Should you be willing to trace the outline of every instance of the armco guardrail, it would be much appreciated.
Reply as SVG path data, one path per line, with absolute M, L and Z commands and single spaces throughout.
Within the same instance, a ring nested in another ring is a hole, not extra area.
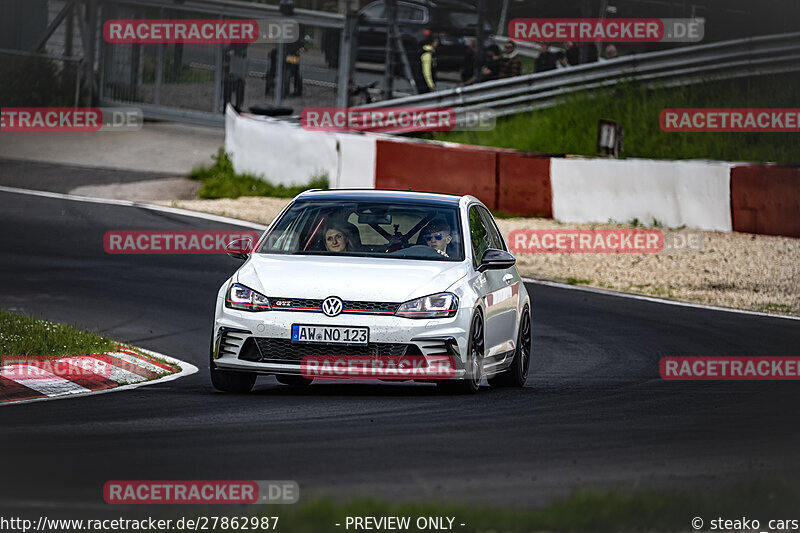
M 608 87 L 624 81 L 640 81 L 664 86 L 688 84 L 711 80 L 800 71 L 800 32 L 750 38 L 627 56 L 611 60 L 582 65 L 563 70 L 557 70 L 476 84 L 471 86 L 400 98 L 367 105 L 362 107 L 393 107 L 398 106 L 445 107 L 454 108 L 457 113 L 488 108 L 494 110 L 496 115 L 501 116 L 552 106 L 559 97 L 581 90 Z

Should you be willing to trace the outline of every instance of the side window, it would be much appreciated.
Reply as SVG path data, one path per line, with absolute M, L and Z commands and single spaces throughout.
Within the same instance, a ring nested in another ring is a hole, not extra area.
M 421 22 L 425 20 L 425 10 L 421 7 L 408 4 L 401 4 L 398 5 L 398 20 Z
M 485 223 L 489 233 L 490 247 L 501 250 L 508 251 L 500 232 L 491 214 L 484 208 L 478 208 L 483 216 Z
M 377 2 L 370 5 L 363 11 L 362 16 L 367 19 L 385 19 L 385 4 L 382 0 L 381 2 Z
M 476 206 L 472 206 L 469 211 L 469 220 L 470 232 L 473 254 L 473 264 L 477 267 L 486 249 L 491 248 L 490 241 L 490 237 L 482 217 Z

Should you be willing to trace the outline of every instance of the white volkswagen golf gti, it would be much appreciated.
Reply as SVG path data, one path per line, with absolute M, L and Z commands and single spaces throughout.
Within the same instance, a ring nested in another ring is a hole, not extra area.
M 246 261 L 218 291 L 212 338 L 210 370 L 213 387 L 228 392 L 250 392 L 258 375 L 275 375 L 280 383 L 297 386 L 309 385 L 315 378 L 408 379 L 434 383 L 452 392 L 476 392 L 484 376 L 492 386 L 523 387 L 527 377 L 531 353 L 531 302 L 511 255 L 490 211 L 475 197 L 427 193 L 371 190 L 334 190 L 302 192 L 285 208 L 253 247 L 239 241 L 229 244 L 228 254 Z

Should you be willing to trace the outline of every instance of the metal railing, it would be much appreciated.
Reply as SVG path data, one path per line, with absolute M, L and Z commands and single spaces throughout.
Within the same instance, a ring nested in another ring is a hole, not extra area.
M 279 7 L 274 5 L 234 0 L 190 0 L 177 2 L 173 0 L 135 0 L 135 4 L 139 6 L 162 7 L 166 9 L 182 10 L 200 13 L 217 14 L 223 14 L 229 18 L 255 18 L 279 16 Z M 291 18 L 299 24 L 333 28 L 343 28 L 344 16 L 340 14 L 296 8 Z M 132 0 L 102 0 L 106 3 L 113 3 L 130 4 Z
M 627 56 L 616 59 L 482 83 L 465 87 L 383 101 L 361 107 L 393 107 L 408 106 L 453 108 L 457 114 L 470 111 L 492 109 L 498 117 L 553 106 L 561 97 L 577 91 L 610 87 L 622 82 L 635 81 L 664 87 L 696 83 L 707 81 L 800 71 L 800 32 L 741 39 Z
M 301 108 L 314 102 L 318 105 L 334 105 L 337 95 L 337 69 L 326 64 L 322 48 L 325 32 L 338 30 L 344 26 L 344 15 L 296 8 L 290 20 L 298 23 L 309 40 L 297 73 L 291 79 L 285 62 L 276 58 L 285 56 L 278 43 L 251 43 L 239 51 L 245 63 L 246 75 L 229 76 L 223 60 L 232 49 L 223 44 L 145 44 L 109 43 L 99 38 L 98 97 L 100 103 L 107 106 L 124 105 L 139 107 L 147 118 L 219 126 L 224 124 L 223 110 L 228 99 L 245 110 L 252 106 L 268 104 Z M 96 0 L 100 7 L 97 32 L 106 19 L 181 18 L 185 19 L 218 18 L 282 19 L 279 6 L 236 0 Z

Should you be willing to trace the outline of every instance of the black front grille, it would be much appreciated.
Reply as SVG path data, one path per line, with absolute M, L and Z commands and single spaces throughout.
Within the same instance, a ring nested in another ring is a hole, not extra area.
M 389 315 L 394 314 L 400 304 L 396 303 L 355 301 L 343 301 L 343 309 L 342 314 L 367 314 L 369 313 Z M 281 310 L 307 312 L 322 312 L 322 305 L 323 299 L 312 299 L 269 297 L 271 303 L 274 310 Z
M 274 297 L 268 297 L 273 309 L 278 310 L 284 309 L 291 310 L 306 310 L 321 311 L 322 300 L 316 299 L 283 298 Z
M 293 342 L 288 339 L 262 338 L 254 338 L 261 355 L 261 361 L 270 362 L 299 362 L 303 357 L 312 356 L 388 356 L 421 355 L 419 349 L 414 344 L 390 343 L 371 343 L 367 345 L 354 346 L 319 344 L 309 344 Z
M 400 304 L 393 303 L 373 302 L 350 302 L 344 301 L 344 313 L 351 312 L 363 312 L 386 313 L 394 314 Z

